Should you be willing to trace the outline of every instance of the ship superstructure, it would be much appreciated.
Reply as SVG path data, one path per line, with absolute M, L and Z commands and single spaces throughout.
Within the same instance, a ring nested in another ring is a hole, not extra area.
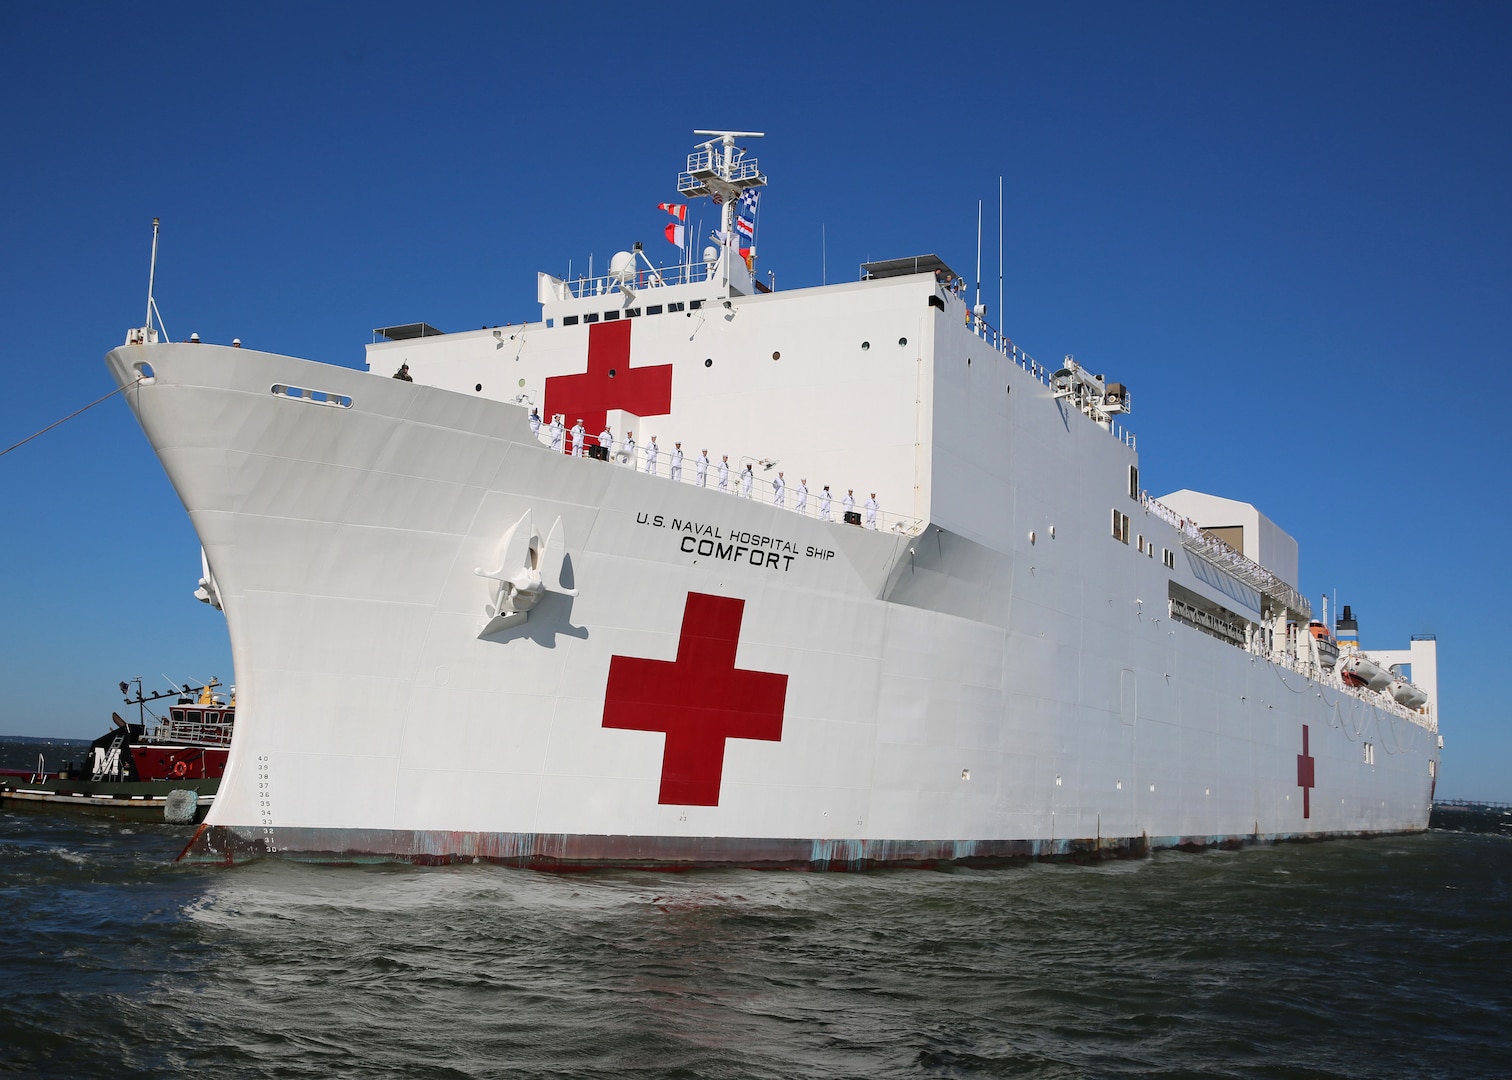
M 190 857 L 232 859 L 268 852 L 313 859 L 490 859 L 533 866 L 716 864 L 855 868 L 1426 829 L 1439 752 L 1432 642 L 1378 658 L 1388 682 L 1355 684 L 1332 637 L 1298 590 L 1297 544 L 1253 506 L 1187 491 L 1154 500 L 1141 487 L 1128 388 L 1071 360 L 1041 365 L 996 331 L 944 261 L 932 255 L 868 263 L 854 282 L 777 292 L 759 282 L 734 207 L 767 180 L 738 144 L 755 134 L 708 132 L 678 180 L 684 197 L 718 196 L 721 220 L 696 259 L 658 268 L 635 246 L 597 277 L 539 275 L 539 320 L 455 334 L 417 323 L 380 330 L 364 372 L 243 349 L 163 342 L 140 330 L 106 358 L 193 519 L 207 556 L 201 591 L 225 611 L 238 678 L 238 722 L 229 771 Z

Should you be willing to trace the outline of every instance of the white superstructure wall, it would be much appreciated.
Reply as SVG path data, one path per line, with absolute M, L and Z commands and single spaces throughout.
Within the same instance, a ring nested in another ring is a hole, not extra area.
M 853 488 L 858 509 L 873 491 L 885 513 L 916 519 L 927 517 L 929 504 L 927 352 L 937 309 L 928 306 L 932 279 L 911 277 L 731 298 L 727 309 L 720 298 L 700 295 L 701 284 L 638 293 L 639 311 L 680 301 L 686 309 L 613 320 L 618 327 L 629 325 L 629 368 L 672 367 L 668 410 L 659 413 L 625 403 L 618 406 L 642 414 L 636 441 L 641 450 L 656 435 L 662 475 L 679 439 L 688 471 L 704 448 L 716 465 L 728 453 L 733 473 L 750 462 L 758 479 L 768 484 L 781 470 L 790 489 L 805 478 L 815 501 L 825 483 L 831 486 L 836 518 L 847 490 Z M 549 422 L 547 380 L 574 371 L 591 375 L 590 334 L 608 322 L 567 326 L 536 323 L 400 341 L 369 345 L 368 369 L 386 375 L 407 362 L 416 381 L 463 393 L 539 408 Z M 614 294 L 601 297 L 605 311 L 619 311 L 622 298 Z M 590 387 L 614 409 L 614 387 Z M 599 429 L 590 422 L 588 434 L 596 440 Z M 627 374 L 615 367 L 616 383 Z M 565 414 L 569 428 L 578 416 Z

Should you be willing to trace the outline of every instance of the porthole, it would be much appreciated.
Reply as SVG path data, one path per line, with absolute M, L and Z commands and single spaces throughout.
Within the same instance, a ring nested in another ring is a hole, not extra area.
M 612 379 L 616 377 L 617 371 L 611 368 L 608 372 L 608 377 Z
M 704 364 L 706 368 L 712 367 L 712 358 L 706 358 Z
M 780 351 L 774 351 L 772 354 L 772 358 L 774 361 L 780 359 Z
M 522 377 L 518 382 L 518 386 L 522 388 L 526 386 L 526 380 Z M 481 384 L 479 388 L 481 391 Z
M 898 340 L 898 346 L 906 346 L 908 342 L 906 337 L 900 337 Z
M 475 392 L 481 392 L 483 388 L 481 383 L 477 383 L 475 387 Z
M 968 357 L 967 362 L 967 366 L 971 366 L 972 361 L 970 357 Z
M 867 351 L 870 349 L 870 345 L 869 341 L 863 341 L 860 346 L 862 351 Z

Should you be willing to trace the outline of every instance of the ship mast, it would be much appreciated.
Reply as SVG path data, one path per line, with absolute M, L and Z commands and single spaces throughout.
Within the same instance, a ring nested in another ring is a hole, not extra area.
M 155 217 L 153 221 L 153 237 L 151 257 L 149 271 L 149 284 L 147 296 L 146 318 L 143 325 L 150 328 L 153 324 L 155 269 L 160 227 L 160 219 Z
M 740 194 L 747 189 L 765 186 L 766 178 L 760 171 L 756 159 L 745 160 L 745 150 L 734 145 L 737 139 L 764 137 L 764 133 L 716 130 L 695 130 L 694 135 L 711 136 L 688 156 L 687 170 L 679 175 L 678 189 L 685 198 L 712 196 L 721 209 L 719 240 L 725 255 L 725 282 L 729 279 L 728 257 L 735 247 L 735 222 Z

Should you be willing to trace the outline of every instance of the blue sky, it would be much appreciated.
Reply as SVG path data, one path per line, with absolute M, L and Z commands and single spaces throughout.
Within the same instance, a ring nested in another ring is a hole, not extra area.
M 1505 375 L 1512 332 L 1512 8 L 1496 4 L 1396 4 L 756 5 L 733 9 L 611 5 L 129 4 L 0 4 L 0 205 L 8 210 L 0 250 L 1 394 L 0 449 L 112 389 L 101 358 L 143 319 L 151 218 L 164 220 L 156 296 L 169 331 L 358 366 L 372 327 L 421 319 L 452 330 L 535 317 L 534 272 L 597 263 L 637 239 L 660 251 L 661 213 L 696 127 L 766 131 L 753 147 L 770 179 L 760 219 L 762 264 L 784 289 L 851 277 L 862 260 L 936 252 L 973 278 L 977 200 L 987 202 L 983 292 L 997 324 L 1044 362 L 1069 354 L 1131 387 L 1145 483 L 1155 493 L 1187 487 L 1253 502 L 1299 540 L 1303 592 L 1351 603 L 1366 647 L 1404 648 L 1410 633 L 1438 634 L 1445 757 L 1439 795 L 1512 800 L 1512 742 L 1506 706 L 1509 496 Z M 199 545 L 126 405 L 116 398 L 0 460 L 5 526 L 0 532 L 0 733 L 86 736 L 104 730 L 119 678 L 232 679 L 223 620 L 193 598 Z M 1005 313 L 997 312 L 997 189 L 1005 176 Z

